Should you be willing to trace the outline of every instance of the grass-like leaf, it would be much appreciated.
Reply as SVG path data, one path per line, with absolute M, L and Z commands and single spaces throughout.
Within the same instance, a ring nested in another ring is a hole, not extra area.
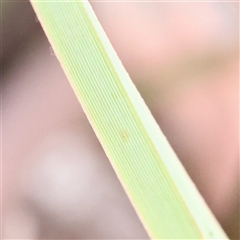
M 220 239 L 227 238 L 192 182 L 158 126 L 116 54 L 95 15 L 90 5 L 87 1 L 42 0 L 38 1 L 31 0 L 32 4 L 50 42 L 87 116 L 110 161 L 142 222 L 151 238 L 158 239 Z

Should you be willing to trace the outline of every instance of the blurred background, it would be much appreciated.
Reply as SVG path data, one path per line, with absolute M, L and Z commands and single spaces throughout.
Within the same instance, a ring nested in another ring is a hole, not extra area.
M 1 1 L 1 30 L 2 138 L 2 239 L 149 239 L 124 192 L 88 122 L 45 36 L 29 2 L 15 1 Z M 91 3 L 99 19 L 119 56 L 157 121 L 204 198 L 231 239 L 239 239 L 239 78 L 239 3 L 235 2 L 122 2 L 95 2 Z

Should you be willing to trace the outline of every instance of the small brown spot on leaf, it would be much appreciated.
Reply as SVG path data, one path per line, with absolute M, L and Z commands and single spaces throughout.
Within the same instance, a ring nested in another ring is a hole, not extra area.
M 127 141 L 129 137 L 129 133 L 125 130 L 124 129 L 121 133 L 121 138 L 124 140 L 122 141 Z

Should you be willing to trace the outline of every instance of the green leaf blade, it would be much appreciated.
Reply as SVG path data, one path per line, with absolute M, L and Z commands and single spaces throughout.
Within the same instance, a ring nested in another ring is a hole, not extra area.
M 89 3 L 85 1 L 56 1 L 52 2 L 47 0 L 37 1 L 32 0 L 32 4 L 62 66 L 92 126 L 135 209 L 149 234 L 154 239 L 220 239 L 227 238 L 188 176 L 145 104 L 132 82 L 117 56 L 95 16 Z

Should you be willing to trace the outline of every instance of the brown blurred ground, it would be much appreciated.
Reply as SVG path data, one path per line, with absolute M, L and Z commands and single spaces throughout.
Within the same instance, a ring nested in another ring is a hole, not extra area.
M 92 131 L 62 71 L 56 58 L 53 54 L 29 3 L 25 2 L 2 2 L 2 87 L 2 147 L 3 181 L 2 185 L 3 213 L 3 238 L 52 239 L 70 238 L 81 239 L 146 239 L 147 236 L 122 189 Z M 239 3 L 141 3 L 137 2 L 119 3 L 94 2 L 92 4 L 113 45 L 152 112 L 198 188 L 231 238 L 239 239 L 239 225 L 239 84 Z

